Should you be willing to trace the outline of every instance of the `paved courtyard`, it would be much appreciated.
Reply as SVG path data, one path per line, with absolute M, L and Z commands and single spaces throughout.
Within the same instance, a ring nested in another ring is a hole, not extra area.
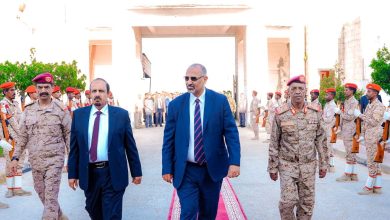
M 317 181 L 316 196 L 316 204 L 313 219 L 326 220 L 330 219 L 351 220 L 368 219 L 375 220 L 390 219 L 389 209 L 390 205 L 390 174 L 383 175 L 384 193 L 380 195 L 368 196 L 359 196 L 357 193 L 364 184 L 367 176 L 367 168 L 359 164 L 359 183 L 337 183 L 334 179 L 343 173 L 344 161 L 341 157 L 336 157 L 336 163 L 337 173 L 328 174 L 326 178 Z M 144 175 L 142 184 L 138 186 L 130 185 L 126 190 L 123 207 L 123 219 L 139 220 L 162 220 L 167 218 L 173 190 L 172 186 L 162 181 L 161 176 L 161 151 L 163 128 L 133 130 L 140 154 Z M 248 128 L 239 128 L 242 147 L 242 153 L 241 176 L 231 181 L 248 219 L 263 219 L 268 220 L 279 219 L 278 207 L 279 193 L 279 182 L 274 182 L 270 180 L 266 171 L 267 163 L 268 143 L 264 143 L 266 136 L 263 130 L 261 134 L 261 139 L 257 141 L 251 140 L 252 134 Z M 8 203 L 11 207 L 5 210 L 0 210 L 0 220 L 21 220 L 40 219 L 43 209 L 38 197 L 33 188 L 31 172 L 27 172 L 24 177 L 25 188 L 35 192 L 29 197 L 16 197 L 7 199 L 3 196 L 6 190 L 6 186 L 1 184 L 0 193 L 0 201 Z M 62 179 L 60 195 L 60 202 L 62 210 L 67 214 L 70 219 L 79 220 L 89 219 L 84 207 L 84 196 L 82 190 L 72 191 L 67 185 L 67 177 L 65 173 Z

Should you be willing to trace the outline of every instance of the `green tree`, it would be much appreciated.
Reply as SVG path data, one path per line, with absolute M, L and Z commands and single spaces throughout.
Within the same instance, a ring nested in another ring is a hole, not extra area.
M 373 70 L 372 74 L 371 75 L 373 83 L 375 83 L 381 86 L 384 91 L 388 94 L 390 94 L 390 53 L 387 47 L 383 45 L 383 48 L 379 49 L 376 54 L 376 58 L 372 59 L 370 66 Z

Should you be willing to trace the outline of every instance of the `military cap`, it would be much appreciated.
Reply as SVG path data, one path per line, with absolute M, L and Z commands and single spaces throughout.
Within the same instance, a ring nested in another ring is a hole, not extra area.
M 306 84 L 305 77 L 304 75 L 300 75 L 298 76 L 293 77 L 287 82 L 287 86 L 289 86 L 293 83 L 295 82 L 300 83 Z
M 317 89 L 314 89 L 309 92 L 311 93 L 319 93 L 321 92 Z
M 336 89 L 334 88 L 328 88 L 324 91 L 327 93 L 332 92 L 336 92 Z
M 11 88 L 15 86 L 15 83 L 13 82 L 6 82 L 0 85 L 1 90 L 2 89 L 7 89 Z
M 378 91 L 376 92 L 380 92 L 381 88 L 378 84 L 370 83 L 371 84 L 367 84 L 366 88 L 368 89 L 372 89 Z
M 65 89 L 66 93 L 74 93 L 75 89 L 72 87 L 68 87 Z
M 80 91 L 78 89 L 74 88 L 74 92 L 73 92 L 76 96 L 76 94 L 80 94 Z
M 25 91 L 25 92 L 29 93 L 33 93 L 37 92 L 36 87 L 33 85 L 31 85 L 27 87 Z
M 347 83 L 343 86 L 347 88 L 357 89 L 357 85 L 353 83 Z
M 86 94 L 84 95 L 89 95 L 90 94 L 90 90 L 86 90 L 84 93 Z
M 53 76 L 48 72 L 44 73 L 43 73 L 36 76 L 32 81 L 32 82 L 37 83 L 53 83 Z
M 281 96 L 283 94 L 279 91 L 276 91 L 275 94 Z
M 60 87 L 58 86 L 54 86 L 53 91 L 51 92 L 55 93 L 59 91 L 60 91 Z

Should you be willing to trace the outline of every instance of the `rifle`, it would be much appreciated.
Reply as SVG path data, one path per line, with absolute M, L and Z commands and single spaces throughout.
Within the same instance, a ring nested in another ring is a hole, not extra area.
M 340 124 L 340 114 L 335 114 L 335 118 L 336 118 L 335 124 L 331 129 L 331 134 L 330 143 L 336 143 L 337 139 L 337 133 L 336 133 L 339 128 Z
M 378 142 L 377 143 L 377 150 L 376 155 L 374 161 L 375 162 L 379 163 L 383 163 L 384 155 L 385 148 L 386 142 L 387 141 L 389 137 L 388 136 L 390 121 L 388 120 L 384 123 L 384 127 L 382 136 Z
M 8 120 L 8 119 L 12 117 L 11 115 L 7 115 L 3 112 L 3 108 L 5 108 L 1 103 L 0 105 L 0 115 L 1 123 L 3 131 L 3 133 L 4 137 L 7 142 L 11 139 L 12 140 L 12 144 L 13 148 L 9 153 L 10 158 L 12 158 L 14 151 L 15 143 L 11 136 L 10 137 L 9 132 L 7 124 L 9 123 Z
M 353 136 L 352 148 L 351 153 L 359 153 L 359 149 L 360 145 L 358 141 L 360 137 L 361 131 L 361 120 L 359 117 L 355 119 L 356 127 L 356 131 Z
M 268 110 L 265 110 L 265 111 L 262 123 L 262 127 L 265 127 L 267 118 L 268 116 Z

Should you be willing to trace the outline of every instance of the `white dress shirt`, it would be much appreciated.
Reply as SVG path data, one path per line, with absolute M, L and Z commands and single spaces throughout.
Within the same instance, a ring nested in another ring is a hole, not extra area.
M 197 97 L 190 93 L 189 108 L 190 120 L 189 129 L 190 127 L 189 145 L 188 152 L 187 161 L 194 162 L 195 164 L 194 149 L 194 117 L 196 102 L 194 101 L 198 98 Z M 205 101 L 205 97 L 206 89 L 205 89 L 201 96 L 198 99 L 201 101 L 199 103 L 200 107 L 200 111 L 202 127 L 202 133 L 203 131 L 203 120 Z
M 94 162 L 107 161 L 108 161 L 108 136 L 109 128 L 108 105 L 106 104 L 100 111 L 102 112 L 100 116 L 99 130 L 97 148 L 97 160 Z M 96 112 L 99 110 L 93 105 L 92 106 L 89 119 L 88 134 L 88 142 L 89 150 L 91 147 L 92 137 L 94 124 L 96 116 Z M 90 158 L 90 162 L 92 162 L 91 160 Z

